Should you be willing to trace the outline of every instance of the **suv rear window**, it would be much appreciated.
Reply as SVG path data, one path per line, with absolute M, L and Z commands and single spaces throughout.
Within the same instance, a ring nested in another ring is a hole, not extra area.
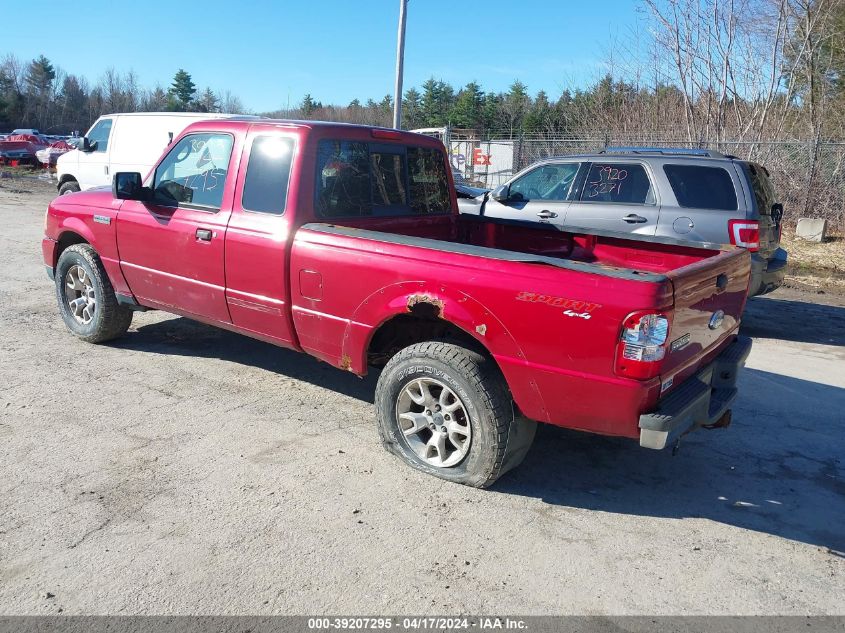
M 405 215 L 426 215 L 452 212 L 444 156 L 438 149 L 352 141 L 323 140 L 318 143 L 315 195 L 315 207 L 319 215 L 325 217 L 345 217 Z
M 723 168 L 692 165 L 664 165 L 664 169 L 679 205 L 685 208 L 724 210 L 737 210 L 737 197 L 733 182 L 729 173 Z

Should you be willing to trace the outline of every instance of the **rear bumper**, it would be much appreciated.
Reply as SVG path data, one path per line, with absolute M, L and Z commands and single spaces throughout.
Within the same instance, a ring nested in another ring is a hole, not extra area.
M 737 395 L 736 382 L 738 373 L 749 355 L 752 343 L 749 337 L 740 336 L 710 364 L 688 379 L 667 397 L 659 400 L 655 412 L 641 415 L 639 420 L 640 436 L 640 445 L 645 448 L 662 449 L 669 443 L 684 434 L 702 426 L 716 423 L 728 412 Z
M 755 296 L 765 294 L 774 290 L 782 285 L 786 269 L 788 254 L 784 249 L 778 248 L 772 257 L 768 260 L 761 257 L 757 254 L 752 255 L 751 279 L 749 285 L 749 296 Z

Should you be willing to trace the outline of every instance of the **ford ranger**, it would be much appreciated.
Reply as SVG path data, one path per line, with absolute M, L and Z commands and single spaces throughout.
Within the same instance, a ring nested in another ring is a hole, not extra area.
M 738 372 L 750 351 L 750 340 L 737 335 L 750 275 L 749 252 L 735 247 L 561 226 L 551 232 L 535 223 L 459 214 L 446 154 L 439 141 L 407 132 L 341 124 L 250 119 L 207 120 L 190 125 L 171 143 L 149 174 L 115 173 L 112 187 L 61 196 L 49 204 L 42 255 L 55 287 L 60 314 L 70 331 L 87 342 L 102 343 L 126 333 L 135 310 L 160 309 L 305 353 L 357 375 L 381 368 L 374 401 L 382 445 L 416 469 L 452 481 L 484 488 L 522 460 L 534 437 L 537 421 L 594 433 L 638 439 L 641 446 L 660 450 L 693 429 L 728 425 Z

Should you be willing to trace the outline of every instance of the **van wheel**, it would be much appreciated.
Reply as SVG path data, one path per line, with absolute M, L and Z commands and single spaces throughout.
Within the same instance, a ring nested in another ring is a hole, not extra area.
M 64 183 L 60 186 L 58 192 L 60 196 L 80 191 L 80 187 L 77 181 L 72 180 Z
M 89 244 L 75 244 L 64 250 L 58 260 L 55 276 L 57 299 L 61 316 L 69 329 L 82 340 L 93 343 L 101 343 L 118 337 L 126 332 L 131 322 L 133 311 L 119 304 L 109 279 L 95 250 Z
M 446 480 L 481 488 L 490 486 L 499 477 L 522 461 L 534 438 L 536 423 L 517 415 L 504 379 L 492 359 L 475 351 L 445 342 L 426 342 L 407 347 L 394 356 L 386 365 L 377 384 L 375 401 L 380 437 L 385 448 L 416 469 Z

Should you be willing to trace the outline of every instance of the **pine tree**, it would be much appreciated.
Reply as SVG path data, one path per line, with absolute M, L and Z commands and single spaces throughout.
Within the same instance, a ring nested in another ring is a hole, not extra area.
M 484 94 L 481 90 L 479 84 L 474 81 L 467 84 L 459 93 L 457 99 L 449 117 L 451 124 L 459 128 L 467 128 L 476 129 L 481 127 L 482 123 L 482 107 L 484 99 Z
M 301 112 L 303 117 L 307 118 L 315 111 L 322 108 L 322 104 L 314 100 L 309 92 L 305 96 L 300 107 Z
M 414 129 L 421 126 L 421 95 L 414 87 L 405 92 L 402 103 L 402 121 L 404 129 Z
M 218 99 L 212 90 L 207 87 L 196 100 L 195 105 L 197 112 L 215 113 L 220 111 Z
M 194 95 L 196 92 L 196 87 L 190 74 L 180 68 L 176 73 L 169 91 L 170 101 L 169 106 L 177 110 L 184 111 L 188 110 Z

